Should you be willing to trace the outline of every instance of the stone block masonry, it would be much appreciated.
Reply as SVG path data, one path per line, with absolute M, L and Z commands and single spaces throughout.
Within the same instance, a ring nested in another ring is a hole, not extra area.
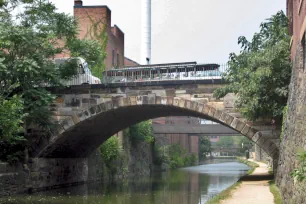
M 41 158 L 30 159 L 29 164 L 25 165 L 18 164 L 14 165 L 10 165 L 6 163 L 0 163 L 0 196 L 6 196 L 18 193 L 31 192 L 68 186 L 79 184 L 87 182 L 88 178 L 88 165 L 87 158 L 67 158 L 63 159 L 57 158 L 55 159 Z
M 302 150 L 306 151 L 306 141 L 305 137 L 306 117 L 306 71 L 305 67 L 303 45 L 300 43 L 297 47 L 296 55 L 293 64 L 292 75 L 290 87 L 290 92 L 288 102 L 288 109 L 287 118 L 285 124 L 285 129 L 282 144 L 281 142 L 280 155 L 276 179 L 278 185 L 281 191 L 283 197 L 284 203 L 306 203 L 305 194 L 306 186 L 306 182 L 300 182 L 294 183 L 293 179 L 290 175 L 293 170 L 299 165 L 299 163 L 296 158 L 297 153 Z
M 18 193 L 23 192 L 26 188 L 26 178 L 27 174 L 23 171 L 22 166 L 19 164 L 14 165 L 10 165 L 6 163 L 0 163 L 0 196 L 7 196 Z

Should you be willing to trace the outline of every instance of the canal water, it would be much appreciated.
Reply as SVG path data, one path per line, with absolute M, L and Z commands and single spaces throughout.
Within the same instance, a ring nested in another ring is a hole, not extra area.
M 49 191 L 40 192 L 33 194 L 21 195 L 0 199 L 0 203 L 51 204 L 94 204 L 98 203 L 105 204 L 202 204 L 212 197 L 216 195 L 236 182 L 239 178 L 245 174 L 249 167 L 233 160 L 210 160 L 207 164 L 179 169 L 174 171 L 159 173 L 154 173 L 151 177 L 145 178 L 139 178 L 119 183 L 111 184 L 103 184 L 99 183 L 83 185 Z

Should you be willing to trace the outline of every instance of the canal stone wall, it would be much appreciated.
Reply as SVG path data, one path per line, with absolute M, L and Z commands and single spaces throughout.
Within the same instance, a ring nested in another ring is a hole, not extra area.
M 150 175 L 152 171 L 152 145 L 145 142 L 141 142 L 134 146 L 130 146 L 124 153 L 125 158 L 121 160 L 115 161 L 118 165 L 115 174 L 106 171 L 101 154 L 99 150 L 94 151 L 88 158 L 39 158 L 31 159 L 27 165 L 18 164 L 12 165 L 5 163 L 0 163 L 0 196 L 7 196 L 20 193 L 41 191 L 43 190 L 54 189 L 68 186 L 77 185 L 89 182 L 94 182 L 99 181 L 104 182 L 108 182 L 112 180 L 120 180 L 128 177 L 133 178 Z
M 86 158 L 36 158 L 30 160 L 28 166 L 29 173 L 28 176 L 27 188 L 31 191 L 42 190 L 51 188 L 55 188 L 73 185 L 79 184 L 87 182 L 88 178 L 88 159 Z
M 297 152 L 306 149 L 306 139 L 305 135 L 306 129 L 306 72 L 305 55 L 305 51 L 300 43 L 297 48 L 296 53 L 295 59 L 293 59 L 292 77 L 291 79 L 289 96 L 288 101 L 288 109 L 287 118 L 285 122 L 284 135 L 281 143 L 277 174 L 276 181 L 281 191 L 282 196 L 285 204 L 290 203 L 306 203 L 305 193 L 306 189 L 306 182 L 297 182 L 295 183 L 293 179 L 290 175 L 292 171 L 300 165 L 296 158 Z
M 0 163 L 0 196 L 8 196 L 13 194 L 37 191 L 67 186 L 74 185 L 86 182 L 88 179 L 88 170 L 87 159 L 62 159 L 56 158 L 58 159 L 35 158 L 37 159 L 30 159 L 29 163 L 24 165 L 20 164 L 20 163 L 12 165 L 5 163 Z
M 153 169 L 153 163 L 152 159 L 153 157 L 152 144 L 144 141 L 139 141 L 135 144 L 132 144 L 129 135 L 125 135 L 121 130 L 117 135 L 121 144 L 120 144 L 122 148 L 117 159 L 111 163 L 113 168 L 111 173 L 109 168 L 108 170 L 103 160 L 103 156 L 98 148 L 94 153 L 92 153 L 88 159 L 88 181 L 102 181 L 104 182 L 117 181 L 128 178 L 131 179 L 136 178 L 134 177 L 148 176 L 152 173 Z
M 26 179 L 27 175 L 23 170 L 21 164 L 17 164 L 11 165 L 7 163 L 0 163 L 0 196 L 7 196 L 18 193 L 23 192 L 26 188 Z
M 151 174 L 153 170 L 153 164 L 152 160 L 153 156 L 152 145 L 151 143 L 143 142 L 136 143 L 138 144 L 134 145 L 131 146 L 129 164 L 129 177 L 132 178 L 140 176 L 147 176 Z

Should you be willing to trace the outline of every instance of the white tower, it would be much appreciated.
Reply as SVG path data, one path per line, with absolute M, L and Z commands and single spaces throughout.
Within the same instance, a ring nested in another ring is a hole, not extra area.
M 140 63 L 143 64 L 150 64 L 151 62 L 151 0 L 141 0 L 141 58 Z

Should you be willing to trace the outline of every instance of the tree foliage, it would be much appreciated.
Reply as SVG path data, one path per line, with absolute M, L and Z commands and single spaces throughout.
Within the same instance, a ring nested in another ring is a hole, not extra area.
M 202 136 L 200 137 L 199 150 L 199 157 L 200 159 L 204 159 L 207 153 L 211 153 L 211 143 L 208 137 L 206 136 Z
M 185 166 L 190 166 L 195 165 L 197 160 L 197 156 L 194 154 L 192 154 L 188 155 L 186 149 L 185 149 L 178 144 L 172 144 L 167 147 L 168 151 L 168 162 L 171 169 L 174 169 L 179 168 Z
M 21 98 L 17 96 L 13 96 L 10 100 L 7 100 L 0 96 L 0 114 L 1 112 L 0 121 L 0 135 L 4 138 L 6 139 L 12 137 L 10 136 L 16 134 L 20 131 L 23 115 L 23 106 Z
M 87 52 L 86 57 L 90 58 L 90 62 L 94 65 L 94 61 L 100 61 L 101 50 L 95 46 L 95 42 L 77 40 L 78 30 L 78 26 L 76 20 L 71 16 L 61 13 L 56 12 L 55 6 L 47 0 L 8 0 L 0 2 L 0 112 L 0 139 L 9 141 L 9 138 L 16 137 L 21 126 L 25 136 L 27 132 L 26 129 L 32 126 L 40 126 L 42 129 L 49 130 L 51 126 L 51 113 L 48 107 L 54 101 L 54 97 L 50 92 L 45 89 L 45 85 L 52 86 L 60 86 L 62 81 L 74 76 L 77 72 L 76 61 L 72 61 L 63 65 L 58 65 L 53 62 L 53 58 L 58 54 L 65 52 L 71 52 L 72 44 L 80 43 L 77 47 L 81 52 Z M 17 8 L 22 8 L 20 13 Z
M 120 148 L 118 137 L 114 136 L 112 136 L 107 140 L 100 146 L 100 150 L 102 154 L 103 160 L 104 160 L 107 167 L 109 168 L 114 160 L 118 158 L 120 152 L 121 146 Z
M 152 132 L 152 121 L 150 120 L 142 122 L 141 122 L 135 125 L 130 126 L 129 129 L 129 133 L 131 140 L 132 144 L 136 145 L 138 142 L 145 141 L 145 142 L 150 143 L 154 142 L 154 138 Z
M 281 118 L 283 108 L 286 104 L 288 95 L 288 87 L 290 80 L 291 69 L 289 48 L 290 38 L 287 32 L 288 23 L 287 16 L 281 11 L 274 15 L 260 25 L 260 32 L 255 34 L 250 42 L 243 36 L 239 37 L 238 42 L 242 49 L 240 54 L 231 53 L 229 60 L 229 68 L 224 76 L 228 83 L 226 87 L 218 89 L 214 93 L 216 97 L 220 98 L 224 97 L 227 93 L 235 93 L 238 97 L 236 104 L 242 114 L 249 119 L 254 120 L 260 117 L 272 117 L 277 119 Z
M 219 140 L 219 142 L 218 140 L 215 144 L 215 146 L 220 147 L 224 147 L 229 148 L 234 146 L 234 139 L 233 137 L 225 136 L 221 136 Z

